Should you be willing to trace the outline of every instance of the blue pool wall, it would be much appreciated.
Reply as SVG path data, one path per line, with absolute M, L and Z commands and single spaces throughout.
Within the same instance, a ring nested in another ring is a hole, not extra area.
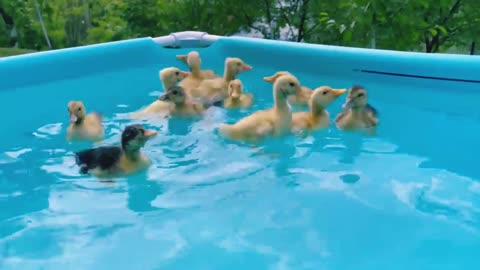
M 246 59 L 252 66 L 260 66 L 267 65 L 273 69 L 280 70 L 294 70 L 298 72 L 348 75 L 363 70 L 377 71 L 454 79 L 458 80 L 455 84 L 462 83 L 462 80 L 475 80 L 480 82 L 478 71 L 480 67 L 480 56 L 444 54 L 431 54 L 355 48 L 257 39 L 238 37 L 225 37 L 218 40 L 209 47 L 196 49 L 201 52 L 204 59 L 209 59 L 203 64 L 207 69 L 209 65 L 222 72 L 223 66 L 223 59 L 228 56 L 234 56 Z M 187 52 L 192 49 L 171 49 L 161 47 L 149 37 L 99 44 L 4 58 L 0 58 L 0 90 L 16 88 L 64 79 L 71 79 L 92 74 L 127 68 L 132 68 L 149 65 L 159 67 L 167 63 L 179 64 L 174 60 L 169 60 L 176 54 Z

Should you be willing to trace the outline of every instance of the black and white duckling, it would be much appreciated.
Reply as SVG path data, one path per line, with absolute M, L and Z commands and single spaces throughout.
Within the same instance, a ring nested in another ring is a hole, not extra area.
M 151 130 L 146 130 L 142 125 L 130 125 L 125 128 L 121 136 L 121 146 L 102 146 L 95 148 L 85 150 L 75 153 L 76 164 L 80 167 L 80 173 L 85 174 L 90 173 L 98 177 L 106 177 L 121 174 L 131 174 L 147 168 L 151 163 L 148 157 L 143 154 L 140 150 L 145 145 L 146 141 L 155 136 L 158 132 Z
M 367 98 L 367 92 L 363 86 L 354 85 L 350 90 L 346 99 L 346 102 L 343 106 L 343 112 L 339 113 L 336 118 L 336 125 L 339 129 L 352 131 L 357 130 L 363 130 L 367 129 L 373 132 L 379 122 L 377 110 L 368 103 Z
M 249 93 L 244 93 L 243 90 L 243 84 L 239 79 L 235 79 L 231 81 L 230 81 L 228 85 L 228 95 L 226 99 L 224 101 L 223 106 L 226 108 L 230 108 L 234 109 L 239 108 L 247 108 L 251 106 L 253 101 L 253 95 Z
M 102 116 L 99 114 L 94 112 L 87 114 L 83 102 L 79 101 L 70 101 L 68 104 L 68 112 L 70 119 L 70 124 L 67 129 L 67 140 L 86 140 L 97 141 L 103 139 L 104 133 L 104 129 L 102 123 Z

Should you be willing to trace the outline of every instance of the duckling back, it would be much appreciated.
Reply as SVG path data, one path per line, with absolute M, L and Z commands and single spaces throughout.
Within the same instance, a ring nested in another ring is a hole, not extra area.
M 75 159 L 76 163 L 80 168 L 81 173 L 85 174 L 92 170 L 96 169 L 107 170 L 111 169 L 119 162 L 122 152 L 121 148 L 114 146 L 104 146 L 96 148 L 83 150 L 75 153 Z

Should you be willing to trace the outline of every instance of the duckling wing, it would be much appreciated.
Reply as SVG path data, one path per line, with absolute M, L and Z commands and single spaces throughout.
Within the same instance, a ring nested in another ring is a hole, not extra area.
M 76 163 L 81 169 L 80 170 L 81 173 L 86 174 L 90 170 L 97 168 L 104 170 L 112 168 L 120 159 L 122 152 L 121 148 L 114 146 L 104 146 L 96 148 L 80 151 L 75 153 L 75 157 Z
M 367 104 L 365 108 L 368 112 L 372 114 L 373 117 L 378 117 L 378 112 L 374 107 L 369 104 Z

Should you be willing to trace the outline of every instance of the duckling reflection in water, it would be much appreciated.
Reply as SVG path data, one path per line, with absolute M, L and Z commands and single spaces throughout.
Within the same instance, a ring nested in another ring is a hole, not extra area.
M 335 121 L 338 128 L 347 131 L 363 131 L 370 135 L 374 135 L 379 122 L 377 110 L 368 103 L 367 98 L 367 92 L 364 87 L 356 85 L 350 89 L 347 97 L 346 102 L 343 106 L 343 112 L 338 114 Z
M 83 150 L 75 153 L 76 164 L 80 167 L 80 173 L 85 174 L 90 173 L 98 177 L 109 177 L 121 174 L 131 174 L 147 168 L 151 163 L 148 157 L 146 156 L 140 151 L 144 146 L 146 142 L 157 134 L 157 132 L 152 130 L 146 130 L 142 125 L 130 125 L 125 128 L 121 136 L 121 146 L 103 146 L 95 148 Z

